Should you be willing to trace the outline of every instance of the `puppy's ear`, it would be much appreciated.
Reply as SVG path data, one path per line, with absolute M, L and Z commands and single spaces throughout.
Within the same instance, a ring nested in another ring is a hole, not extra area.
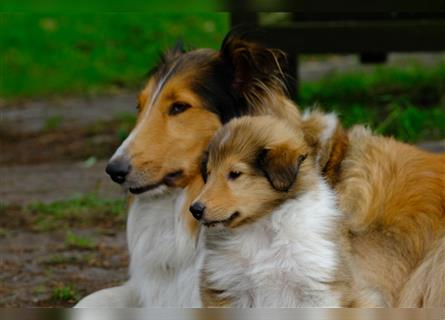
M 257 156 L 257 166 L 264 174 L 274 189 L 283 192 L 287 192 L 292 186 L 296 180 L 300 166 L 306 157 L 306 155 L 302 155 L 295 150 L 291 149 L 288 145 L 281 145 L 271 148 L 265 148 L 261 150 Z
M 178 39 L 174 46 L 167 50 L 162 56 L 162 62 L 167 62 L 173 60 L 186 52 L 184 48 L 184 45 L 182 40 L 180 39 Z
M 313 157 L 317 162 L 325 177 L 329 180 L 331 184 L 335 184 L 342 160 L 344 159 L 348 146 L 348 137 L 338 120 L 337 116 L 334 114 L 327 114 L 315 111 L 305 116 L 303 123 L 303 131 L 307 142 L 311 148 Z
M 200 162 L 200 170 L 201 176 L 205 184 L 207 181 L 207 169 L 208 155 L 208 151 L 206 151 L 202 154 Z
M 260 83 L 273 83 L 278 80 L 280 86 L 284 86 L 286 80 L 284 71 L 287 67 L 287 56 L 282 50 L 266 48 L 254 42 L 247 41 L 243 37 L 231 32 L 224 38 L 220 51 L 221 55 L 226 64 L 233 70 L 234 76 L 232 83 L 232 87 L 238 92 L 243 92 Z

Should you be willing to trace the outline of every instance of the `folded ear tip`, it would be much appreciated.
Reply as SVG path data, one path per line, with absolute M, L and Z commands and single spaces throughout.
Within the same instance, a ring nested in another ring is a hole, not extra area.
M 181 52 L 183 53 L 185 52 L 184 43 L 183 39 L 182 38 L 178 38 L 176 41 L 175 46 L 174 44 L 173 50 L 177 52 Z

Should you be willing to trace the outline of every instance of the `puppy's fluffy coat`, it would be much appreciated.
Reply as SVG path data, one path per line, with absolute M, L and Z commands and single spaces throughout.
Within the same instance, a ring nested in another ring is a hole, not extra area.
M 203 304 L 208 306 L 260 307 L 335 307 L 352 305 L 351 292 L 352 286 L 346 254 L 347 247 L 341 227 L 342 213 L 337 209 L 335 194 L 321 174 L 318 154 L 308 146 L 302 131 L 270 116 L 246 117 L 233 120 L 220 129 L 210 144 L 207 163 L 203 168 L 203 174 L 207 181 L 205 187 L 192 206 L 191 211 L 208 228 L 204 229 L 202 237 L 205 243 L 205 259 L 201 284 Z M 334 122 L 320 133 L 320 139 L 327 139 L 334 133 L 336 126 Z

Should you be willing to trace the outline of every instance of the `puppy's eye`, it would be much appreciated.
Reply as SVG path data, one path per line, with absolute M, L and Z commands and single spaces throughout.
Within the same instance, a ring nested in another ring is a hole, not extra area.
M 186 103 L 180 102 L 174 102 L 170 107 L 169 111 L 169 115 L 176 115 L 181 113 L 185 111 L 191 107 L 191 105 Z
M 238 171 L 230 171 L 228 175 L 228 177 L 230 180 L 234 180 L 238 178 L 242 173 Z

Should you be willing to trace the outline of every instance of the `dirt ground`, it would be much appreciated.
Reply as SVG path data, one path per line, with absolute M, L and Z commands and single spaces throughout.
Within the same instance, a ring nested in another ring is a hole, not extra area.
M 119 284 L 126 280 L 128 260 L 124 219 L 109 226 L 112 218 L 96 223 L 77 225 L 69 222 L 60 229 L 37 231 L 32 227 L 35 220 L 34 213 L 26 209 L 30 203 L 47 203 L 93 193 L 103 199 L 126 199 L 123 191 L 109 180 L 104 171 L 106 160 L 120 143 L 116 131 L 116 119 L 124 112 L 134 112 L 136 93 L 130 93 L 111 97 L 56 99 L 50 101 L 28 102 L 22 104 L 4 105 L 0 108 L 0 306 L 71 306 L 82 297 L 99 289 Z M 88 245 L 77 245 L 66 240 L 69 234 L 88 239 Z M 52 119 L 57 119 L 57 128 L 47 128 Z
M 38 213 L 27 209 L 29 205 L 38 202 L 49 203 L 81 195 L 95 194 L 101 199 L 125 199 L 125 195 L 104 173 L 106 160 L 120 143 L 119 130 L 128 123 L 122 123 L 122 113 L 135 113 L 136 93 L 130 92 L 107 97 L 53 98 L 49 100 L 25 101 L 10 104 L 0 101 L 0 307 L 11 306 L 71 306 L 88 293 L 121 283 L 127 278 L 128 259 L 125 234 L 125 217 L 103 216 L 100 221 L 92 220 L 82 224 L 67 219 L 66 224 L 43 231 L 35 228 Z M 345 57 L 340 61 L 334 59 L 328 63 L 306 62 L 301 70 L 302 79 L 314 80 L 324 74 L 342 69 L 349 70 L 357 65 L 356 58 Z M 443 142 L 423 142 L 421 146 L 432 151 L 445 151 L 445 146 Z M 69 240 L 72 234 L 76 235 L 76 241 Z M 83 237 L 90 240 L 82 242 Z

